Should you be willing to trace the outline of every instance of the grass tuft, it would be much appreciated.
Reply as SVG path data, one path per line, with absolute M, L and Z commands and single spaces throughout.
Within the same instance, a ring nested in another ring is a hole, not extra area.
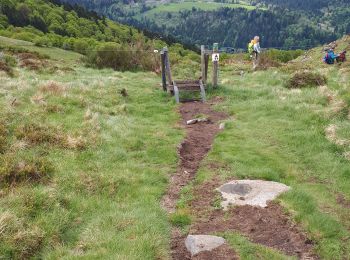
M 2 256 L 5 259 L 28 259 L 32 257 L 42 246 L 44 235 L 43 231 L 37 226 L 28 226 L 20 219 L 10 212 L 6 211 L 1 213 L 0 214 L 0 252 L 2 252 Z
M 294 73 L 287 83 L 287 87 L 290 88 L 298 88 L 315 87 L 325 85 L 327 82 L 327 78 L 324 76 L 316 72 L 308 71 L 299 71 L 295 73 Z
M 1 165 L 0 168 L 0 181 L 1 185 L 6 185 L 11 186 L 17 183 L 28 182 L 38 182 L 42 180 L 47 179 L 53 172 L 53 168 L 51 164 L 45 159 L 41 158 L 33 158 L 23 159 L 19 158 L 16 154 L 6 154 L 0 158 Z
M 169 216 L 170 221 L 172 224 L 173 225 L 178 227 L 182 227 L 182 228 L 191 224 L 191 219 L 189 211 L 186 209 L 179 209 L 178 211 L 174 213 Z
M 47 93 L 53 95 L 58 96 L 62 95 L 65 91 L 65 87 L 54 81 L 49 81 L 49 82 L 43 85 L 39 88 L 40 92 L 45 93 Z
M 29 144 L 36 145 L 46 143 L 54 145 L 62 144 L 64 142 L 64 138 L 63 133 L 60 133 L 56 128 L 45 125 L 41 125 L 34 123 L 28 123 L 18 127 L 15 132 L 16 137 L 29 143 Z
M 8 131 L 6 126 L 4 122 L 0 121 L 0 154 L 4 153 L 6 149 L 8 143 L 7 141 L 7 137 Z

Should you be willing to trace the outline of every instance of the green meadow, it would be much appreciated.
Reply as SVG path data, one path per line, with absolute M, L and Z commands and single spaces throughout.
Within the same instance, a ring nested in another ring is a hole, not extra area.
M 227 112 L 230 116 L 223 131 L 216 138 L 212 149 L 204 160 L 194 181 L 184 188 L 177 209 L 181 219 L 170 218 L 160 206 L 160 201 L 167 188 L 167 184 L 178 163 L 177 147 L 184 137 L 184 131 L 179 125 L 180 118 L 174 98 L 160 90 L 160 75 L 152 72 L 120 72 L 109 69 L 99 70 L 85 67 L 78 55 L 55 49 L 35 47 L 38 52 L 53 55 L 44 68 L 34 71 L 16 64 L 12 77 L 0 71 L 0 137 L 0 259 L 170 259 L 170 232 L 173 225 L 182 226 L 185 233 L 193 217 L 188 205 L 193 196 L 192 189 L 213 178 L 232 179 L 261 179 L 281 182 L 291 186 L 291 190 L 277 200 L 315 243 L 315 252 L 323 259 L 350 259 L 350 209 L 339 202 L 339 196 L 350 201 L 350 144 L 349 103 L 348 99 L 350 70 L 349 63 L 328 67 L 320 63 L 311 66 L 313 70 L 328 77 L 327 88 L 287 89 L 286 83 L 296 69 L 301 69 L 306 65 L 298 60 L 292 65 L 252 72 L 249 64 L 233 56 L 223 61 L 220 70 L 220 86 L 216 90 L 208 89 L 208 98 L 219 96 L 223 100 L 215 109 Z M 290 259 L 281 252 L 253 243 L 239 233 L 227 231 L 223 234 L 232 247 L 242 259 Z M 199 63 L 186 61 L 183 65 L 180 58 L 173 66 L 175 78 L 184 78 L 199 74 Z M 12 45 L 11 40 L 1 37 L 0 45 Z M 209 164 L 213 163 L 224 166 L 214 172 Z M 316 58 L 317 51 L 309 53 Z

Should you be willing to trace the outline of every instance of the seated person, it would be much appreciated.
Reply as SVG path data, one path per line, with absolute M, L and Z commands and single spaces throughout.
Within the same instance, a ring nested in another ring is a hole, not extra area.
M 334 64 L 334 62 L 338 57 L 339 56 L 335 54 L 333 49 L 329 49 L 327 52 L 326 56 L 324 57 L 323 61 L 328 64 Z
M 346 53 L 348 52 L 344 51 L 340 53 L 337 58 L 336 57 L 337 62 L 345 62 L 346 60 Z

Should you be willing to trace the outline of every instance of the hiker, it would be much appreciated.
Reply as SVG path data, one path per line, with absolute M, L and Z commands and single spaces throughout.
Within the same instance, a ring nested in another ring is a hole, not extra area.
M 326 54 L 324 58 L 323 57 L 323 61 L 327 64 L 330 64 L 328 65 L 334 64 L 334 61 L 340 56 L 335 54 L 333 49 L 329 49 Z
M 253 61 L 253 70 L 254 70 L 258 67 L 259 63 L 259 55 L 261 51 L 260 46 L 260 42 L 259 44 L 260 38 L 259 36 L 255 36 L 253 40 L 248 44 L 248 52 Z
M 345 62 L 346 60 L 346 53 L 348 52 L 344 51 L 340 53 L 336 59 L 337 62 Z

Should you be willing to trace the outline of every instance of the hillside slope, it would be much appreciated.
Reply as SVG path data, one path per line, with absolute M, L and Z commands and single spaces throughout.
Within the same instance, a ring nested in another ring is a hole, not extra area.
M 239 1 L 236 7 L 229 1 L 223 1 L 221 8 L 213 9 L 208 2 L 176 3 L 169 4 L 162 2 L 147 1 L 124 3 L 120 1 L 100 1 L 76 0 L 75 2 L 117 21 L 135 26 L 142 29 L 167 36 L 175 37 L 176 39 L 188 44 L 205 44 L 210 45 L 215 41 L 222 45 L 245 48 L 248 41 L 256 34 L 261 35 L 265 47 L 296 48 L 307 49 L 328 41 L 334 40 L 350 32 L 350 22 L 349 18 L 350 6 L 346 1 L 304 1 L 300 4 L 295 1 Z M 192 4 L 192 9 L 187 7 Z
M 350 62 L 329 66 L 321 62 L 322 48 L 313 49 L 288 64 L 252 72 L 250 63 L 240 55 L 222 57 L 220 68 L 220 87 L 206 91 L 209 101 L 206 105 L 225 114 L 225 128 L 213 141 L 212 148 L 199 164 L 192 181 L 179 189 L 181 193 L 174 213 L 167 215 L 160 203 L 180 159 L 176 151 L 185 136 L 184 126 L 177 109 L 186 113 L 186 105 L 176 105 L 173 97 L 161 91 L 160 76 L 152 72 L 119 72 L 108 69 L 99 70 L 85 67 L 73 53 L 62 50 L 50 58 L 44 55 L 50 48 L 33 47 L 30 43 L 0 37 L 2 48 L 1 64 L 5 63 L 12 67 L 12 76 L 0 71 L 0 154 L 0 227 L 0 259 L 54 258 L 170 259 L 171 253 L 175 259 L 181 259 L 183 252 L 175 251 L 171 229 L 180 229 L 180 246 L 188 233 L 207 232 L 225 237 L 229 250 L 242 259 L 286 259 L 301 257 L 293 234 L 303 237 L 310 254 L 318 256 L 322 259 L 349 259 L 350 215 L 350 120 L 349 116 L 350 100 Z M 292 189 L 264 209 L 238 208 L 226 212 L 223 219 L 220 204 L 222 198 L 215 193 L 215 189 L 225 182 L 239 179 L 271 180 L 289 185 Z M 319 73 L 328 79 L 327 85 L 292 89 L 285 87 L 289 80 L 296 72 L 305 70 Z M 173 62 L 174 78 L 194 78 L 199 74 L 199 63 L 183 59 L 173 53 L 170 57 Z M 344 37 L 338 44 L 337 51 L 350 48 L 350 37 Z M 206 116 L 205 111 L 199 114 L 196 109 L 186 115 Z M 10 48 L 13 44 L 27 45 L 22 50 Z M 186 103 L 196 108 L 197 103 Z M 236 225 L 244 222 L 245 228 Z M 216 125 L 208 123 L 209 128 Z

